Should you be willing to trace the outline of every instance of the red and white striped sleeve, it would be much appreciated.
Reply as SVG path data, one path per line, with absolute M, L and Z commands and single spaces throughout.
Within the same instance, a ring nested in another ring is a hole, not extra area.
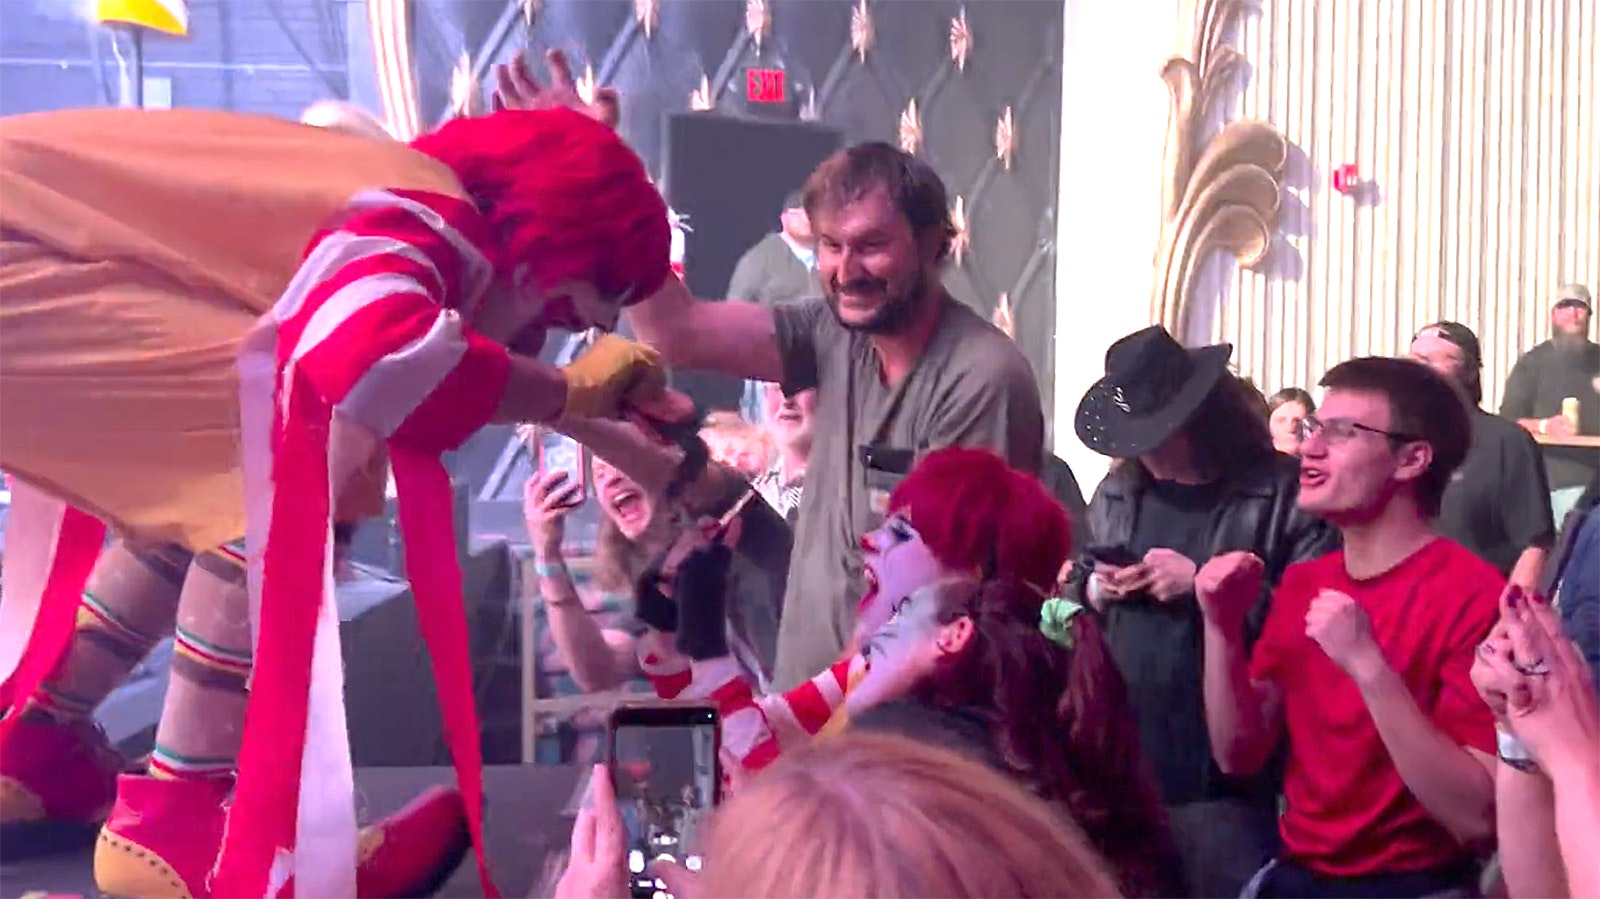
M 715 706 L 721 719 L 723 751 L 748 772 L 757 772 L 776 759 L 782 750 L 819 734 L 842 706 L 853 674 L 866 664 L 861 655 L 848 656 L 804 683 L 782 694 L 758 694 L 749 675 L 730 656 L 694 663 L 664 646 L 662 641 L 652 641 L 640 649 L 641 668 L 661 698 L 707 700 Z
M 462 200 L 434 194 L 370 191 L 356 197 L 336 225 L 317 234 L 298 273 L 277 307 L 279 364 L 291 367 L 343 417 L 366 426 L 383 439 L 398 437 L 414 444 L 443 450 L 454 448 L 492 417 L 510 375 L 507 349 L 474 332 L 467 324 L 493 276 L 489 261 L 478 248 L 483 225 L 476 211 Z

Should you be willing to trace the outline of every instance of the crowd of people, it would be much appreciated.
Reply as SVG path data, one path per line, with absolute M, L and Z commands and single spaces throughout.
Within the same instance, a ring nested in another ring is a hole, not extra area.
M 585 694 L 630 689 L 715 704 L 721 716 L 726 801 L 705 824 L 703 867 L 653 870 L 675 897 L 1600 896 L 1600 666 L 1600 459 L 1548 441 L 1600 431 L 1600 369 L 1586 291 L 1566 288 L 1551 317 L 1556 337 L 1517 364 L 1499 417 L 1480 410 L 1482 354 L 1472 331 L 1448 321 L 1421 328 L 1404 356 L 1350 358 L 1321 377 L 1319 398 L 1292 387 L 1267 398 L 1230 366 L 1231 346 L 1187 347 L 1156 326 L 1115 342 L 1073 420 L 1073 436 L 1114 463 L 1084 508 L 1071 474 L 1053 480 L 1038 382 L 1015 342 L 941 286 L 954 231 L 945 184 L 926 161 L 883 142 L 851 145 L 822 162 L 787 207 L 761 265 L 802 296 L 767 296 L 757 266 L 741 266 L 740 298 L 707 302 L 668 273 L 665 206 L 615 135 L 616 96 L 583 103 L 560 56 L 542 85 L 517 61 L 500 74 L 500 111 L 421 144 L 455 173 L 476 207 L 389 193 L 320 232 L 274 322 L 290 345 L 326 327 L 365 362 L 311 349 L 277 354 L 273 428 L 249 432 L 276 453 L 264 575 L 243 552 L 190 554 L 181 544 L 125 539 L 100 559 L 56 663 L 8 707 L 0 763 L 7 824 L 98 826 L 115 797 L 99 848 L 123 895 L 258 895 L 292 877 L 328 895 L 396 896 L 420 892 L 482 837 L 469 707 L 450 705 L 463 658 L 435 651 L 461 786 L 357 834 L 326 752 L 328 666 L 314 606 L 284 598 L 291 586 L 317 594 L 333 518 L 349 518 L 331 473 L 356 468 L 339 433 L 346 412 L 384 441 L 407 501 L 435 511 L 436 455 L 488 420 L 533 422 L 582 442 L 602 530 L 590 577 L 575 575 L 562 525 L 582 492 L 570 472 L 540 471 L 526 486 L 525 510 L 548 641 L 538 648 L 545 690 Z M 168 706 L 148 773 L 122 774 L 88 715 L 163 629 L 181 640 Z M 624 815 L 601 765 L 553 894 L 570 899 L 628 896 Z M 408 530 L 408 560 L 429 640 L 449 651 L 450 563 L 427 550 Z M 699 422 L 687 399 L 664 388 L 665 366 L 746 379 L 747 408 Z M 547 327 L 614 327 L 622 319 L 639 343 L 609 336 L 563 370 L 532 360 Z M 637 218 L 594 234 L 591 210 L 549 227 L 535 202 L 593 193 Z M 563 147 L 569 185 L 541 196 L 497 166 Z M 371 321 L 340 302 L 365 277 L 417 286 L 368 299 L 391 318 Z M 599 721 L 574 719 L 555 754 L 563 762 L 597 758 Z M 464 254 L 442 235 L 502 235 L 484 259 Z M 523 256 L 580 252 L 594 257 L 529 274 Z M 401 399 L 363 384 L 400 370 Z M 480 335 L 459 320 L 481 298 Z

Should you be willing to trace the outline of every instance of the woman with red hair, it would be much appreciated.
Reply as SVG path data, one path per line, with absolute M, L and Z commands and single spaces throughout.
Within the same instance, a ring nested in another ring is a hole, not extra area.
M 623 304 L 653 293 L 670 273 L 667 209 L 640 161 L 610 127 L 571 110 L 517 111 L 454 121 L 406 146 L 371 132 L 223 113 L 93 109 L 7 118 L 0 150 L 0 466 L 19 480 L 9 519 L 4 612 L 0 619 L 0 803 L 7 843 L 25 831 L 99 830 L 95 872 L 101 891 L 122 896 L 303 894 L 375 897 L 424 893 L 480 834 L 481 764 L 447 476 L 438 457 L 487 423 L 613 416 L 658 394 L 664 377 L 652 352 L 610 337 L 564 370 L 537 361 L 546 328 L 611 328 Z M 396 816 L 357 832 L 336 613 L 326 563 L 331 523 L 382 508 L 382 479 L 356 477 L 380 453 L 393 467 L 408 566 L 462 790 L 438 790 Z M 172 675 L 148 770 L 126 775 L 91 713 L 158 639 L 176 634 Z M 120 539 L 101 552 L 107 525 Z
M 710 698 L 724 718 L 724 747 L 745 771 L 761 770 L 789 746 L 843 727 L 885 728 L 968 749 L 1072 814 L 1113 867 L 1129 896 L 1179 895 L 1181 887 L 1163 813 L 1142 763 L 1121 679 L 1111 661 L 1093 617 L 1068 600 L 1050 598 L 1057 574 L 1072 549 L 1067 513 L 1036 480 L 985 449 L 947 448 L 926 455 L 892 493 L 886 522 L 861 540 L 867 584 L 851 653 L 833 667 L 782 696 L 759 696 L 726 657 L 708 650 L 706 621 L 721 621 L 715 591 L 685 581 L 684 574 L 698 575 L 695 556 L 685 560 L 672 593 L 679 598 L 677 646 L 701 648 L 686 662 L 658 639 L 641 660 L 664 698 Z

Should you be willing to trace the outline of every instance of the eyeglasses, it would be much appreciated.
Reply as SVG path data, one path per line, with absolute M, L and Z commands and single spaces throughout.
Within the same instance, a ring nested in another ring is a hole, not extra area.
M 1415 441 L 1421 439 L 1411 435 L 1377 428 L 1344 419 L 1336 419 L 1324 421 L 1312 415 L 1307 415 L 1294 423 L 1293 433 L 1296 440 L 1302 442 L 1319 433 L 1331 444 L 1343 443 L 1353 438 L 1362 432 L 1379 435 L 1393 441 L 1402 443 Z

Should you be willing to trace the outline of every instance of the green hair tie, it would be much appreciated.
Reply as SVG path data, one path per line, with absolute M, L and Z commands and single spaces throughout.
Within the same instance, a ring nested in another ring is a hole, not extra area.
M 1050 640 L 1068 651 L 1073 648 L 1072 619 L 1084 609 L 1083 605 L 1068 598 L 1057 596 L 1045 600 L 1041 608 L 1039 630 Z

